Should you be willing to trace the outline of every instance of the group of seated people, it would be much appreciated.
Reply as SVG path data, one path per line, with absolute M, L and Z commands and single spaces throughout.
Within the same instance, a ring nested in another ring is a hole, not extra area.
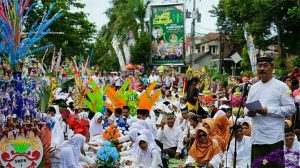
M 52 129 L 52 135 L 54 136 L 53 145 L 59 150 L 56 155 L 59 159 L 58 166 L 59 168 L 80 167 L 88 168 L 96 167 L 97 158 L 96 153 L 103 145 L 104 140 L 102 136 L 103 132 L 111 123 L 115 124 L 122 134 L 122 136 L 112 140 L 119 152 L 120 158 L 119 167 L 135 167 L 150 168 L 169 167 L 170 159 L 181 159 L 185 161 L 177 167 L 208 167 L 212 168 L 223 167 L 233 167 L 235 147 L 235 143 L 237 143 L 237 148 L 236 167 L 239 168 L 251 167 L 251 120 L 246 117 L 237 119 L 237 124 L 234 128 L 234 134 L 231 129 L 235 119 L 229 106 L 222 106 L 214 116 L 205 118 L 189 111 L 185 105 L 185 101 L 182 97 L 178 102 L 172 103 L 160 102 L 155 106 L 154 110 L 138 109 L 136 117 L 130 116 L 129 108 L 125 105 L 122 110 L 119 108 L 112 112 L 108 110 L 103 116 L 100 112 L 89 116 L 88 122 L 83 125 L 87 127 L 72 128 L 66 121 L 73 116 L 70 114 L 66 115 L 56 111 L 52 112 L 52 117 L 57 119 L 56 126 L 61 128 L 62 132 L 56 129 Z M 286 133 L 286 140 L 285 149 L 292 151 L 300 151 L 299 137 L 291 131 Z M 69 137 L 67 142 L 58 138 L 62 133 L 64 137 Z M 300 157 L 290 159 L 300 164 Z M 75 118 L 79 119 L 80 113 Z M 285 126 L 289 129 L 289 123 Z

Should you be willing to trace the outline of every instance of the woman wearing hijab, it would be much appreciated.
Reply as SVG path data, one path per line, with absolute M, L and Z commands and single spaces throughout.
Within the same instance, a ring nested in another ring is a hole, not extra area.
M 132 129 L 130 129 L 127 135 L 128 135 L 130 140 L 129 142 L 125 142 L 122 144 L 122 148 L 128 147 L 126 148 L 128 149 L 126 149 L 119 154 L 122 156 L 126 156 L 131 154 L 131 150 L 137 146 L 136 143 L 137 145 L 138 133 L 138 129 L 134 128 Z
M 218 145 L 215 143 L 213 141 L 209 136 L 207 129 L 201 126 L 197 129 L 196 133 L 196 137 L 194 142 L 191 148 L 190 149 L 188 157 L 184 165 L 188 165 L 192 164 L 197 163 L 201 165 L 206 166 L 210 168 L 218 168 L 221 163 L 220 149 Z
M 86 139 L 83 135 L 79 134 L 75 134 L 72 138 L 61 146 L 58 154 L 59 162 L 59 168 L 81 168 L 80 161 L 81 148 L 83 147 Z
M 121 159 L 121 163 L 125 164 L 127 161 L 127 163 L 131 162 L 135 159 L 135 155 L 133 155 L 133 153 L 137 153 L 138 154 L 140 150 L 138 144 L 138 129 L 133 128 L 135 129 L 129 129 L 128 135 L 130 139 L 130 141 L 122 144 L 123 148 L 126 147 L 126 149 L 124 151 L 120 152 Z M 133 150 L 136 150 L 136 152 L 133 152 Z M 134 166 L 136 165 L 132 165 L 130 166 Z
M 251 129 L 251 123 L 248 121 L 244 121 L 243 123 L 242 121 L 241 127 L 242 125 L 243 135 L 247 136 L 251 136 L 251 131 L 252 127 Z
M 214 120 L 212 119 L 205 119 L 203 123 L 203 127 L 205 127 L 206 128 L 211 139 L 219 145 L 220 149 L 224 152 L 226 149 L 226 145 L 225 140 L 221 138 L 221 137 L 217 135 L 217 126 Z
M 162 167 L 161 155 L 160 154 L 158 147 L 152 143 L 150 141 L 148 137 L 144 135 L 140 135 L 138 138 L 138 145 L 140 150 L 138 155 L 136 155 L 137 157 L 138 158 L 134 161 L 137 166 L 144 168 L 157 168 Z M 133 163 L 131 162 L 127 162 L 127 165 L 129 166 Z
M 91 120 L 90 123 L 89 134 L 90 132 L 90 139 L 94 139 L 92 138 L 98 135 L 102 135 L 103 131 L 102 120 L 102 114 L 99 112 L 97 112 Z
M 217 125 L 217 133 L 223 140 L 224 138 L 226 145 L 229 141 L 230 137 L 230 131 L 229 129 L 230 123 L 227 117 L 225 116 L 227 115 L 220 115 L 215 118 L 215 122 Z

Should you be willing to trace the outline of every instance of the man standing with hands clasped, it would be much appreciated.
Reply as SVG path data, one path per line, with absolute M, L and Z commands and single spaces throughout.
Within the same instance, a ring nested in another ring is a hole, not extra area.
M 253 129 L 252 130 L 252 146 L 251 159 L 252 163 L 258 158 L 266 155 L 275 150 L 279 149 L 283 149 L 284 145 L 284 121 L 286 116 L 293 115 L 296 109 L 293 99 L 288 95 L 288 86 L 284 83 L 276 79 L 272 75 L 272 71 L 273 73 L 275 67 L 273 63 L 273 58 L 269 56 L 266 56 L 257 58 L 257 69 L 260 81 L 255 84 L 250 88 L 246 104 L 256 101 L 260 101 L 262 108 L 255 111 L 250 111 L 246 109 L 247 115 L 252 118 Z M 284 156 L 281 157 L 284 159 Z

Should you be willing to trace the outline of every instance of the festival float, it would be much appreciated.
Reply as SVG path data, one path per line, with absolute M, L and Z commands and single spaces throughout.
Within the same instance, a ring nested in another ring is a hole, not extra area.
M 39 23 L 37 20 L 31 27 L 29 32 L 24 32 L 28 17 L 34 8 L 39 7 L 37 3 L 31 4 L 29 0 L 3 0 L 0 4 L 0 19 L 1 29 L 0 38 L 1 36 L 0 50 L 6 60 L 6 64 L 2 65 L 3 72 L 0 82 L 1 121 L 2 125 L 0 135 L 0 161 L 3 167 L 10 168 L 34 168 L 39 166 L 50 167 L 50 156 L 51 122 L 41 114 L 45 112 L 42 104 L 40 109 L 37 108 L 42 98 L 47 93 L 43 93 L 43 82 L 37 80 L 36 76 L 22 76 L 22 69 L 25 67 L 24 62 L 28 57 L 36 52 L 52 47 L 51 45 L 36 47 L 36 44 L 45 36 L 50 33 L 49 26 L 63 14 L 60 11 L 51 17 L 50 16 L 55 4 L 52 4 Z

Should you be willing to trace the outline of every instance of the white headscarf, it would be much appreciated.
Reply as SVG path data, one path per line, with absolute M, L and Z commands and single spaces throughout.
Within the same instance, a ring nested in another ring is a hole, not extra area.
M 132 122 L 131 130 L 133 128 L 137 128 L 138 130 L 147 129 L 149 130 L 150 129 L 149 126 L 145 120 L 141 120 L 139 119 L 133 123 Z
M 149 143 L 160 151 L 161 151 L 159 147 L 159 145 L 158 147 L 155 141 L 155 137 L 154 139 L 153 132 L 152 134 L 149 130 L 145 129 L 142 129 L 144 130 L 141 130 L 137 133 L 141 133 L 140 134 L 145 136 L 149 139 Z
M 132 129 L 128 131 L 128 135 L 134 142 L 135 143 L 137 141 L 138 137 L 138 129 L 134 128 L 135 129 Z
M 93 137 L 97 135 L 101 135 L 103 132 L 103 127 L 101 122 L 101 124 L 97 123 L 97 121 L 101 116 L 102 118 L 102 114 L 100 112 L 96 112 L 94 116 L 90 122 L 90 129 L 89 127 L 90 136 Z
M 84 145 L 86 139 L 83 135 L 79 134 L 75 134 L 72 138 L 61 146 L 58 157 L 59 157 L 59 168 L 76 167 L 80 167 L 80 162 L 79 164 L 81 149 Z
M 174 102 L 173 101 L 172 106 L 175 106 L 177 109 L 177 111 L 174 111 L 174 113 L 177 118 L 181 117 L 181 112 L 180 103 L 178 102 Z
M 213 118 L 214 120 L 217 116 L 221 115 L 225 115 L 226 113 L 224 111 L 220 110 L 218 110 L 215 114 Z
M 142 167 L 150 167 L 152 162 L 152 161 L 151 157 L 152 158 L 151 154 L 152 150 L 158 150 L 156 146 L 153 145 L 153 143 L 151 143 L 149 138 L 148 137 L 144 135 L 140 135 L 138 138 L 138 145 L 140 141 L 144 141 L 147 142 L 148 146 L 146 150 L 145 151 L 141 150 L 139 146 L 138 146 L 140 150 L 139 154 L 137 156 L 141 157 L 141 159 L 139 165 Z
M 55 123 L 53 129 L 51 131 L 51 147 L 60 147 L 58 146 L 64 142 L 64 133 L 58 118 L 57 117 L 53 117 L 52 119 Z

